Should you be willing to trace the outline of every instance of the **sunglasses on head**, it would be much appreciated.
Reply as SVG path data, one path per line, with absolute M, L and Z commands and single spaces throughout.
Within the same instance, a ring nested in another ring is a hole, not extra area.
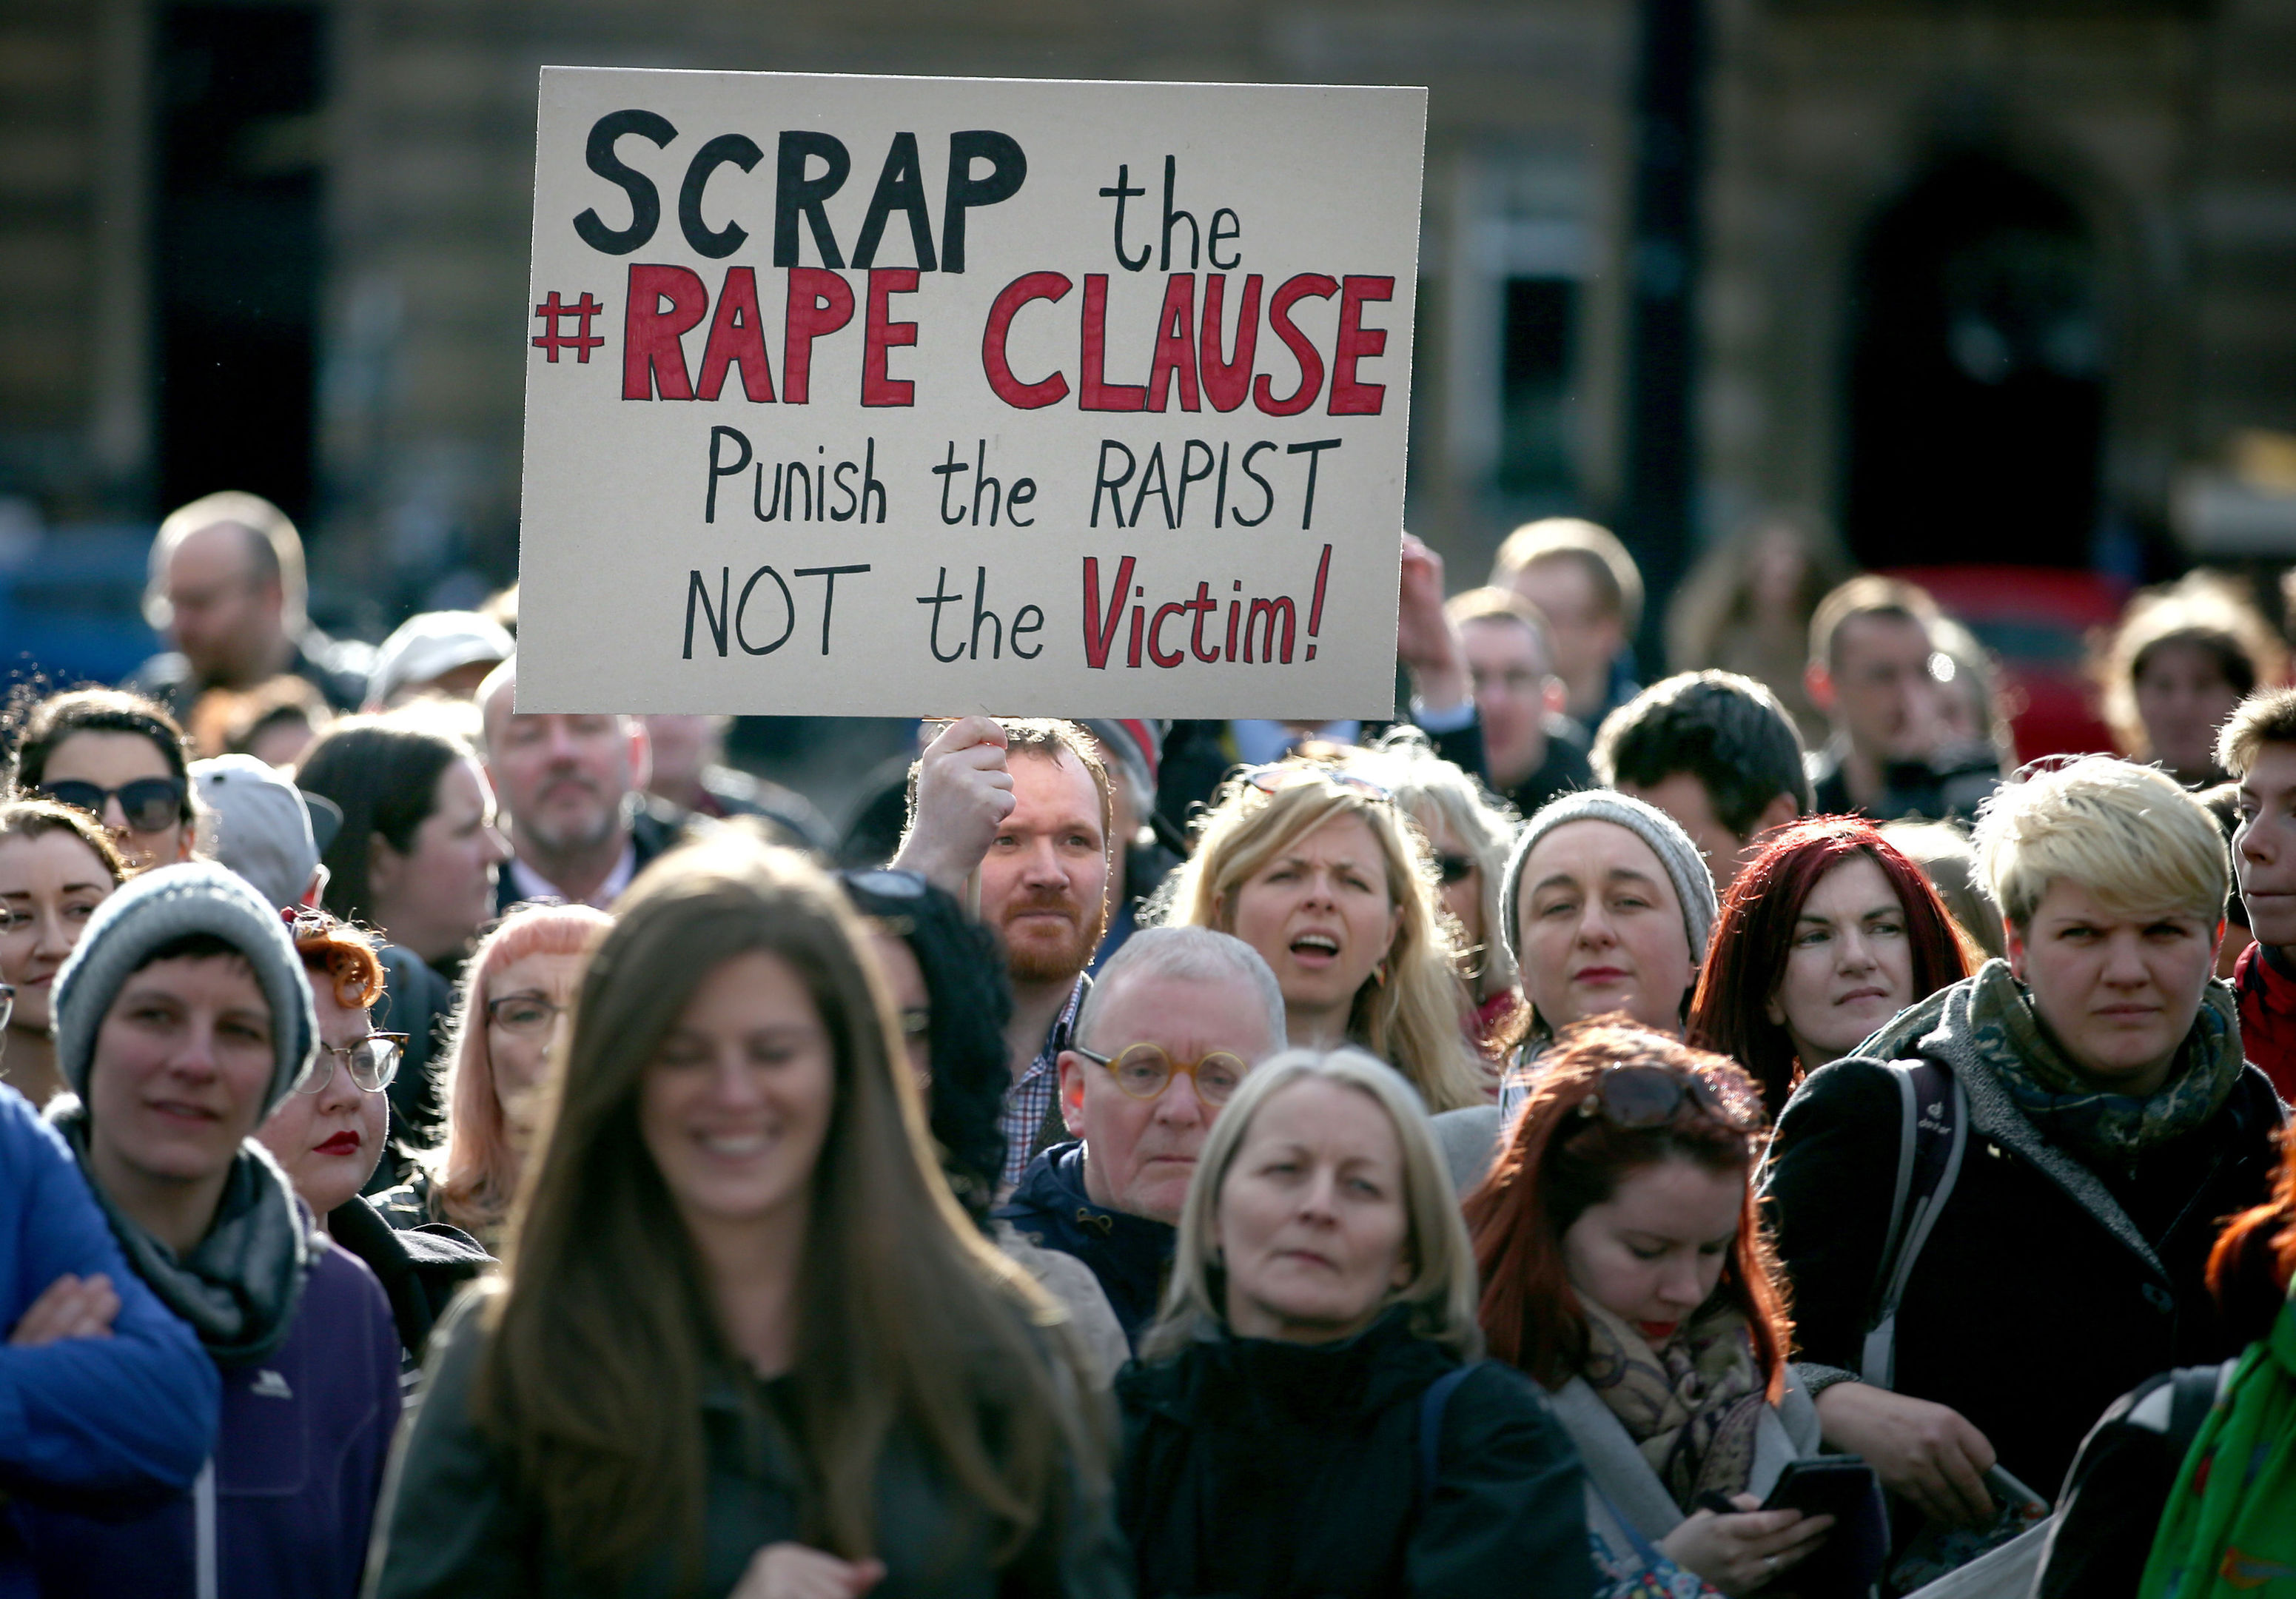
M 1646 1130 L 1668 1126 L 1687 1107 L 1692 1114 L 1703 1116 L 1739 1133 L 1757 1132 L 1764 1123 L 1760 1100 L 1748 1086 L 1726 1082 L 1717 1083 L 1700 1073 L 1679 1074 L 1659 1066 L 1629 1064 L 1610 1067 L 1580 1103 L 1577 1113 L 1582 1117 L 1600 1116 L 1623 1130 Z
M 1300 783 L 1321 781 L 1382 801 L 1393 800 L 1390 790 L 1357 775 L 1332 766 L 1299 761 L 1283 761 L 1247 768 L 1240 774 L 1241 779 L 1255 790 L 1271 796 Z
M 78 780 L 63 780 L 41 783 L 40 791 L 51 800 L 84 811 L 102 822 L 108 804 L 117 798 L 127 826 L 137 832 L 159 832 L 180 821 L 185 790 L 182 782 L 171 776 L 138 779 L 113 789 Z

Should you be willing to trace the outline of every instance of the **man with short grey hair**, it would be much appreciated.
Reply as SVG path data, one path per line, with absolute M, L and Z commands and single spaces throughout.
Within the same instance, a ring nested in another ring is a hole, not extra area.
M 1246 1071 L 1285 1046 L 1283 998 L 1273 972 L 1251 947 L 1229 935 L 1198 927 L 1165 927 L 1137 931 L 1106 965 L 1080 1012 L 1069 1046 L 1059 1056 L 1059 1106 L 1071 1138 L 1037 1153 L 998 1217 L 1039 1246 L 1076 1255 L 1092 1269 L 1134 1346 L 1154 1316 L 1173 1247 L 1175 1228 L 1205 1136 Z

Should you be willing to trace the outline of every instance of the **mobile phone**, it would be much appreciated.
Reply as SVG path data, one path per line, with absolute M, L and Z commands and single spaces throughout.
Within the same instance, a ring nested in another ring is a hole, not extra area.
M 1809 1515 L 1826 1514 L 1846 1519 L 1871 1502 L 1879 1487 L 1874 1469 L 1857 1456 L 1820 1456 L 1789 1462 L 1762 1507 L 1766 1511 L 1790 1509 Z

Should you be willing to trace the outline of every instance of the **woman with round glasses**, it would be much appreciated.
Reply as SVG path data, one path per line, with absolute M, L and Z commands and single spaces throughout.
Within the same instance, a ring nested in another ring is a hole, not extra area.
M 1688 1018 L 1688 1041 L 1742 1063 L 1760 1086 L 1766 1110 L 1775 1119 L 1806 1074 L 1847 1054 L 1898 1013 L 1969 975 L 1973 964 L 1951 916 L 1922 870 L 1868 822 L 1852 816 L 1808 819 L 1780 830 L 1734 880 L 1719 916 Z
M 414 1228 L 438 1222 L 461 1229 L 498 1255 L 509 1211 L 544 1109 L 548 1052 L 561 1015 L 570 1007 L 586 952 L 612 924 L 612 918 L 585 905 L 529 906 L 510 914 L 483 939 L 463 969 L 460 1007 L 455 1013 L 445 1050 L 448 1064 L 443 1093 L 447 1105 L 445 1141 L 417 1161 L 407 1183 L 377 1196 L 376 1206 L 395 1227 Z
M 211 1461 L 193 1491 L 145 1507 L 11 1504 L 45 1592 L 189 1595 L 209 1571 L 216 1592 L 348 1599 L 356 1593 L 399 1401 L 402 1346 L 385 1295 L 367 1269 L 330 1241 L 254 1132 L 312 1070 L 316 1021 L 302 960 L 275 910 L 240 878 L 212 863 L 191 863 L 143 873 L 102 904 L 56 982 L 58 1066 L 78 1098 L 51 1119 L 78 1158 L 135 1273 L 195 1332 L 221 1374 L 221 1414 Z
M 1833 1520 L 1758 1508 L 1789 1460 L 1819 1452 L 1817 1413 L 1786 1362 L 1793 1340 L 1780 1275 L 1756 1209 L 1752 1180 L 1766 1128 L 1756 1087 L 1734 1064 L 1641 1028 L 1598 1021 L 1560 1029 L 1491 1172 L 1464 1203 L 1481 1283 L 1480 1321 L 1491 1354 L 1529 1374 L 1548 1390 L 1587 1469 L 1588 1514 L 1599 1559 L 1615 1582 L 1667 1573 L 1657 1556 L 1734 1596 L 1767 1588 L 1817 1548 Z
M 125 879 L 127 869 L 109 833 L 87 812 L 45 799 L 29 799 L 0 803 L 0 980 L 13 988 L 13 1004 L 6 1021 L 0 1024 L 0 1077 L 38 1107 L 66 1086 L 55 1066 L 51 986 L 99 906 Z
M 1162 1316 L 1118 1383 L 1127 1429 L 1120 1503 L 1144 1595 L 1469 1595 L 1535 1594 L 1545 1599 L 1590 1599 L 1595 1590 L 1577 1464 L 1547 1405 L 1522 1376 L 1480 1356 L 1472 1250 L 1417 1096 L 1395 1071 L 1357 1049 L 1287 1051 L 1253 1069 L 1211 1129 L 1189 1186 Z
M 1196 822 L 1197 851 L 1172 880 L 1167 920 L 1230 933 L 1253 947 L 1275 973 L 1284 1000 L 1291 1044 L 1319 1049 L 1353 1043 L 1394 1066 L 1416 1087 L 1431 1111 L 1484 1103 L 1488 1075 L 1465 1040 L 1468 1010 L 1449 924 L 1440 914 L 1436 870 L 1421 835 L 1382 784 L 1333 763 L 1296 759 L 1243 771 L 1223 784 L 1211 808 Z
M 372 1008 L 383 989 L 383 971 L 368 935 L 323 913 L 299 912 L 289 923 L 313 994 L 319 1040 L 314 1065 L 265 1122 L 258 1136 L 278 1160 L 301 1200 L 320 1218 L 335 1242 L 373 1270 L 390 1301 L 409 1372 L 419 1367 L 430 1330 L 461 1284 L 491 1263 L 487 1254 L 465 1233 L 437 1223 L 403 1232 L 391 1226 L 361 1193 L 379 1161 L 388 1128 L 387 1089 L 404 1055 L 404 1037 L 373 1030 Z
M 130 866 L 141 868 L 187 860 L 193 856 L 196 818 L 184 732 L 163 708 L 138 695 L 113 689 L 85 689 L 53 695 L 32 705 L 22 719 L 8 785 L 24 796 L 42 795 L 83 810 L 104 824 Z

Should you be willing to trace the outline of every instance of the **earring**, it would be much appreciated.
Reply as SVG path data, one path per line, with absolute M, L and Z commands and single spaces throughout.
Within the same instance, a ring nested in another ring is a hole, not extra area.
M 1372 979 L 1376 985 L 1383 988 L 1388 980 L 1388 962 L 1383 958 L 1373 971 Z

